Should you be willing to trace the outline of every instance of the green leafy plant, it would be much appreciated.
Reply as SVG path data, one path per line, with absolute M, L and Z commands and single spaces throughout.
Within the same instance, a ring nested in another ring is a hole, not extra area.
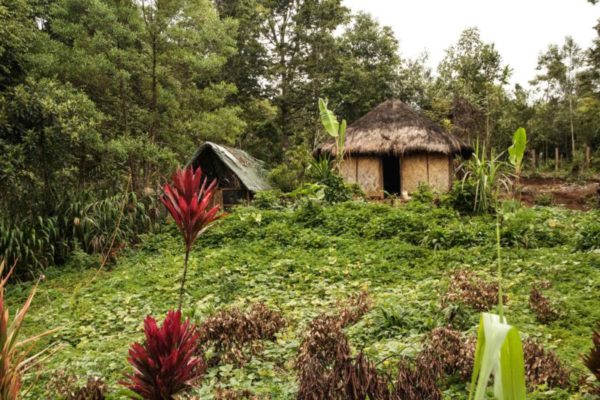
M 510 183 L 510 179 L 502 170 L 503 164 L 500 160 L 502 154 L 496 155 L 492 152 L 491 156 L 488 158 L 484 149 L 480 149 L 477 143 L 473 156 L 464 164 L 466 170 L 462 182 L 462 190 L 467 183 L 474 187 L 470 190 L 475 192 L 472 195 L 472 208 L 475 213 L 487 213 L 494 210 L 496 206 L 499 189 L 502 187 L 508 190 Z
M 336 157 L 335 168 L 339 169 L 341 163 L 345 155 L 345 148 L 346 128 L 347 124 L 344 118 L 341 123 L 339 123 L 334 113 L 327 108 L 327 100 L 320 98 L 318 102 L 319 106 L 321 122 L 326 132 L 335 139 Z
M 513 136 L 512 145 L 508 148 L 509 158 L 510 163 L 514 166 L 516 176 L 519 177 L 521 173 L 522 165 L 527 143 L 527 139 L 526 130 L 521 127 L 516 130 Z

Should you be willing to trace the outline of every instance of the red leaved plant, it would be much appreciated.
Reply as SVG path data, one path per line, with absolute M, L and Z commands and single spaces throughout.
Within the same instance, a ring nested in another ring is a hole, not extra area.
M 173 185 L 165 184 L 161 200 L 177 224 L 183 236 L 185 243 L 185 251 L 184 270 L 181 283 L 179 305 L 179 309 L 181 309 L 188 266 L 188 259 L 191 248 L 196 239 L 205 231 L 209 224 L 219 218 L 219 205 L 210 206 L 217 184 L 216 178 L 209 185 L 205 176 L 204 180 L 201 168 L 194 169 L 191 165 L 183 169 L 178 169 L 173 176 Z
M 181 322 L 181 311 L 169 311 L 162 326 L 158 327 L 155 319 L 148 315 L 144 321 L 145 339 L 143 344 L 135 343 L 130 347 L 128 361 L 134 367 L 135 373 L 127 376 L 129 380 L 120 383 L 147 400 L 170 400 L 176 394 L 190 387 L 202 377 L 206 369 L 203 359 L 197 355 L 199 334 L 195 326 L 188 320 Z

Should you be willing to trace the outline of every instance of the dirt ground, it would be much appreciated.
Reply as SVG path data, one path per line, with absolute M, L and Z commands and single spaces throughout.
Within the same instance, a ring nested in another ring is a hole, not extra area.
M 586 181 L 582 183 L 570 182 L 557 178 L 551 178 L 537 177 L 535 178 L 522 178 L 520 184 L 521 200 L 528 205 L 540 204 L 541 205 L 560 205 L 571 209 L 586 210 L 600 206 L 600 178 Z

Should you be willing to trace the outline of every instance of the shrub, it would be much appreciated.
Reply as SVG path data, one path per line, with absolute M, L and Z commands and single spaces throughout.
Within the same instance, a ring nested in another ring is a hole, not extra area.
M 551 210 L 538 210 L 523 208 L 514 213 L 506 214 L 501 229 L 501 241 L 503 245 L 511 247 L 535 248 L 544 247 L 553 247 L 562 245 L 568 243 L 568 236 L 564 225 Z
M 536 195 L 534 201 L 536 205 L 541 206 L 550 206 L 552 205 L 554 200 L 552 194 L 548 193 L 544 193 Z
M 169 311 L 163 323 L 162 327 L 158 327 L 154 317 L 148 316 L 144 323 L 145 340 L 142 344 L 134 343 L 129 351 L 128 361 L 134 367 L 134 373 L 127 375 L 128 381 L 121 382 L 122 384 L 145 399 L 152 400 L 160 400 L 169 399 L 196 383 L 203 375 L 206 369 L 206 365 L 201 357 L 197 356 L 199 334 L 195 326 L 188 320 L 181 322 L 181 311 Z
M 283 194 L 280 190 L 276 189 L 274 190 L 270 190 L 260 191 L 255 194 L 252 203 L 253 206 L 259 209 L 278 209 L 282 208 L 282 194 Z
M 597 213 L 591 213 L 589 222 L 583 224 L 579 227 L 576 239 L 576 244 L 575 246 L 577 250 L 584 251 L 598 249 L 600 249 L 600 222 L 597 217 L 599 217 Z
M 436 198 L 436 194 L 434 193 L 432 188 L 429 184 L 420 182 L 418 186 L 417 190 L 411 194 L 411 200 L 416 202 L 429 204 L 433 203 Z
M 473 208 L 476 201 L 478 187 L 473 179 L 466 179 L 462 181 L 455 181 L 453 184 L 451 189 L 445 197 L 444 196 L 443 204 L 452 208 L 462 214 L 467 215 L 473 214 L 477 211 Z M 491 211 L 492 209 L 488 207 L 487 212 Z

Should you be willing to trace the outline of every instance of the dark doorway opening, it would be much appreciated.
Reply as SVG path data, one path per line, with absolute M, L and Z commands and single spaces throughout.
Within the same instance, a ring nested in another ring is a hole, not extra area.
M 400 195 L 401 190 L 400 165 L 400 161 L 399 157 L 395 156 L 383 156 L 383 183 L 384 191 L 391 195 Z

